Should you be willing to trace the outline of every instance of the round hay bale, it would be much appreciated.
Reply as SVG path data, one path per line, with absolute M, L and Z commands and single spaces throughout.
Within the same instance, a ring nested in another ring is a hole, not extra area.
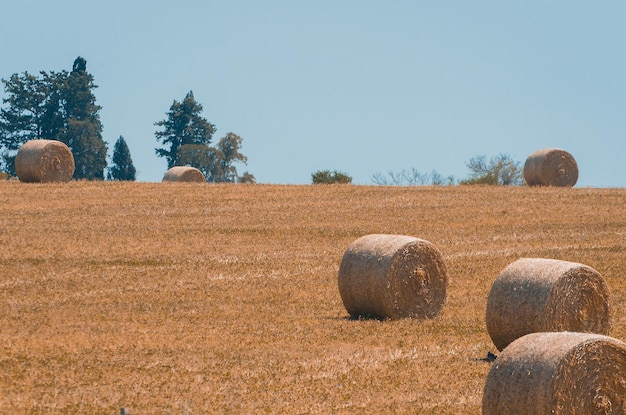
M 73 176 L 75 168 L 74 158 L 72 153 L 68 146 L 61 142 L 56 140 L 37 139 L 26 142 L 19 150 L 15 159 L 15 171 L 20 181 L 25 182 L 67 182 L 71 180 Z
M 397 235 L 372 234 L 361 237 L 352 243 L 343 255 L 338 274 L 339 291 L 346 310 L 352 317 L 365 316 L 385 319 L 414 318 L 433 318 L 440 312 L 445 302 L 448 282 L 446 267 L 440 252 L 434 245 L 427 241 L 409 236 Z
M 487 330 L 495 346 L 500 350 L 519 337 L 535 332 L 549 332 L 570 331 L 609 334 L 610 328 L 610 312 L 608 287 L 602 276 L 594 269 L 582 264 L 559 260 L 539 258 L 522 258 L 505 267 L 493 283 L 487 302 L 486 317 Z
M 532 153 L 526 160 L 523 171 L 523 175 L 526 182 L 529 186 L 547 186 L 572 187 L 576 184 L 578 177 L 578 169 L 576 161 L 571 154 L 564 150 L 555 148 L 547 148 Z
M 571 415 L 626 414 L 626 343 L 604 335 L 585 333 L 561 332 L 535 333 L 524 336 L 511 343 L 497 358 L 489 372 L 485 383 L 482 404 L 482 415 L 566 414 Z
M 187 166 L 174 166 L 167 171 L 164 176 L 162 182 L 205 182 L 205 178 L 202 172 L 198 169 L 193 167 Z

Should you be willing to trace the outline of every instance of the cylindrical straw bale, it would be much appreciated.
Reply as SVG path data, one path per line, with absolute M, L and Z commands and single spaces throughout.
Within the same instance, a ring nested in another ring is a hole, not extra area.
M 526 182 L 529 186 L 547 186 L 572 187 L 576 184 L 578 177 L 578 169 L 576 161 L 571 154 L 564 150 L 555 148 L 547 148 L 532 153 L 526 160 L 523 171 L 523 175 Z
M 482 404 L 482 415 L 495 415 L 562 414 L 575 415 L 626 414 L 626 343 L 610 337 L 598 334 L 566 332 L 553 332 L 551 333 L 532 333 L 518 339 L 509 345 L 497 358 L 489 372 L 485 383 Z
M 339 291 L 346 310 L 353 317 L 363 316 L 386 319 L 413 318 L 432 318 L 438 315 L 445 303 L 448 281 L 446 267 L 441 253 L 434 245 L 427 241 L 410 236 L 398 235 L 370 234 L 355 240 L 344 253 L 340 266 L 338 276 Z
M 166 172 L 162 181 L 165 182 L 205 182 L 205 178 L 202 172 L 198 169 L 193 167 L 187 166 L 174 166 Z
M 510 264 L 502 270 L 494 282 L 487 300 L 486 319 L 487 330 L 495 346 L 500 350 L 519 337 L 535 332 L 552 332 L 565 331 L 588 332 L 608 335 L 610 331 L 610 318 L 609 289 L 603 277 L 593 268 L 579 263 L 543 258 L 522 258 Z
M 61 142 L 56 140 L 37 139 L 26 142 L 19 150 L 15 159 L 15 171 L 20 181 L 25 182 L 67 182 L 71 180 L 75 169 L 74 157 L 68 146 Z

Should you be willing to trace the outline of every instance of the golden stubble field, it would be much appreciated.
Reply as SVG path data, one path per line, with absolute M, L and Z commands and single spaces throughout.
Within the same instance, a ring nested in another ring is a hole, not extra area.
M 483 385 L 491 364 L 477 360 L 496 350 L 485 329 L 486 300 L 493 280 L 505 266 L 521 257 L 545 257 L 585 263 L 603 274 L 611 290 L 613 337 L 626 341 L 626 189 L 495 187 L 394 187 L 339 185 L 228 185 L 148 183 L 74 182 L 63 184 L 26 184 L 12 181 L 0 183 L 2 210 L 0 221 L 0 413 L 118 414 L 123 406 L 131 414 L 480 414 Z M 355 238 L 372 233 L 406 234 L 431 241 L 443 252 L 450 279 L 447 304 L 436 320 L 350 320 L 338 294 L 337 275 L 342 255 Z

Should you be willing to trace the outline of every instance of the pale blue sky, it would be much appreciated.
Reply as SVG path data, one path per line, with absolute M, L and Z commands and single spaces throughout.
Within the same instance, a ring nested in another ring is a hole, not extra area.
M 425 173 L 434 170 L 445 176 L 468 177 L 466 162 L 475 155 L 493 156 L 504 152 L 523 163 L 529 154 L 544 147 L 566 148 L 577 160 L 580 172 L 577 187 L 626 187 L 626 3 L 622 0 L 600 1 L 379 1 L 335 0 L 298 1 L 110 0 L 97 2 L 88 0 L 5 0 L 0 8 L 0 78 L 8 78 L 12 73 L 70 70 L 76 56 L 84 57 L 98 87 L 95 93 L 110 150 L 120 134 L 127 140 L 140 181 L 161 181 L 167 163 L 155 155 L 155 122 L 164 119 L 174 99 L 181 101 L 190 89 L 204 108 L 203 116 L 218 127 L 214 142 L 231 131 L 243 137 L 243 152 L 250 161 L 237 169 L 254 174 L 259 183 L 307 184 L 315 170 L 339 170 L 352 176 L 355 184 L 372 184 L 373 174 L 415 168 Z

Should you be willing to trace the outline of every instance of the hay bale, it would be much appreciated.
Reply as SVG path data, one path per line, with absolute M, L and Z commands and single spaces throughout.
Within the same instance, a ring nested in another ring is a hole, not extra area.
M 570 331 L 609 334 L 610 324 L 609 290 L 602 276 L 594 269 L 582 264 L 559 260 L 539 258 L 522 258 L 505 267 L 494 281 L 487 301 L 486 320 L 487 330 L 495 346 L 500 350 L 519 337 L 534 332 L 547 332 Z
M 164 176 L 162 182 L 205 182 L 205 178 L 202 172 L 198 169 L 193 167 L 187 166 L 174 166 L 167 171 Z
M 590 415 L 597 414 L 626 414 L 626 343 L 604 335 L 585 333 L 561 332 L 535 333 L 524 336 L 511 343 L 497 358 L 488 375 L 485 383 L 482 404 L 482 415 L 506 414 L 511 415 L 544 414 Z
M 343 255 L 338 274 L 339 291 L 346 310 L 352 317 L 365 316 L 394 319 L 409 317 L 418 318 L 433 318 L 439 313 L 445 303 L 448 281 L 446 267 L 440 252 L 431 242 L 408 236 L 373 234 L 361 237 L 352 243 Z
M 576 184 L 578 177 L 578 169 L 576 161 L 571 154 L 564 150 L 553 148 L 547 148 L 532 153 L 526 160 L 523 171 L 523 175 L 526 182 L 529 186 L 549 186 L 572 187 Z
M 73 176 L 75 168 L 74 158 L 72 153 L 68 146 L 61 142 L 56 140 L 37 139 L 26 142 L 19 150 L 15 159 L 15 171 L 20 181 L 25 182 L 67 182 L 71 180 Z

